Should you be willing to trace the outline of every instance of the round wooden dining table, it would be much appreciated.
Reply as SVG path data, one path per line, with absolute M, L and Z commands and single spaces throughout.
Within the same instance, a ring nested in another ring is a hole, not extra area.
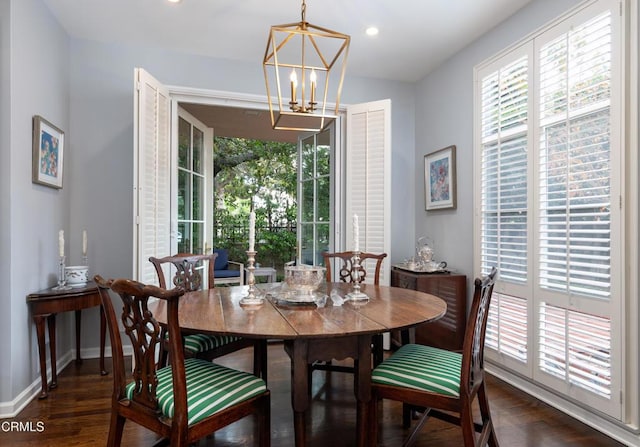
M 346 301 L 338 307 L 329 296 L 334 290 L 343 298 L 353 289 L 348 283 L 324 283 L 317 291 L 328 296 L 324 308 L 315 304 L 291 305 L 278 300 L 278 284 L 260 284 L 266 297 L 260 306 L 241 306 L 241 299 L 247 294 L 248 286 L 223 287 L 186 293 L 181 299 L 179 305 L 179 322 L 182 329 L 199 333 L 235 335 L 248 338 L 281 339 L 292 363 L 291 386 L 291 398 L 294 415 L 295 447 L 306 446 L 306 426 L 305 415 L 310 405 L 309 365 L 317 361 L 351 358 L 355 361 L 354 391 L 357 402 L 357 446 L 368 446 L 368 434 L 372 423 L 368 414 L 368 403 L 371 398 L 371 374 L 372 336 L 394 330 L 406 329 L 441 318 L 446 313 L 446 303 L 435 295 L 403 288 L 362 284 L 361 289 L 370 299 L 363 301 Z M 166 322 L 166 307 L 164 302 L 158 301 L 149 304 L 149 309 L 160 323 Z

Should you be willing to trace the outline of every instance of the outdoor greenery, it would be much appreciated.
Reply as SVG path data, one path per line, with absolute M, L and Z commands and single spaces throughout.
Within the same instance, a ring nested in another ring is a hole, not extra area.
M 215 137 L 214 142 L 214 197 L 215 201 L 214 220 L 214 248 L 227 248 L 231 260 L 246 262 L 246 251 L 248 247 L 248 230 L 249 214 L 251 210 L 256 212 L 256 261 L 264 266 L 272 266 L 280 270 L 283 264 L 295 258 L 296 246 L 296 220 L 297 214 L 296 193 L 297 171 L 296 145 L 291 143 L 269 142 L 237 138 Z

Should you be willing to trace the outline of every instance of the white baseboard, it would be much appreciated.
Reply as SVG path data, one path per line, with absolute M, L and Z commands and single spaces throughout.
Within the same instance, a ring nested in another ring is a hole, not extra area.
M 37 378 L 15 398 L 11 401 L 4 402 L 0 402 L 0 419 L 13 418 L 17 416 L 30 402 L 40 394 L 41 390 L 41 381 L 39 373 Z M 75 349 L 67 351 L 64 355 L 58 357 L 56 362 L 58 374 L 71 362 L 76 358 Z M 100 358 L 100 350 L 97 346 L 96 348 L 81 349 L 81 358 L 86 359 Z M 132 351 L 130 346 L 124 346 L 124 356 L 132 355 Z M 105 358 L 111 358 L 111 349 L 108 345 L 105 349 Z M 47 363 L 47 377 L 49 381 L 51 377 L 51 371 L 50 360 Z

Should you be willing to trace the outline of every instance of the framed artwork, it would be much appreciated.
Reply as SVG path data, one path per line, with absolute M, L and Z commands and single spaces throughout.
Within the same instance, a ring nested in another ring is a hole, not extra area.
M 456 146 L 452 145 L 432 153 L 424 156 L 425 184 L 425 206 L 427 211 L 432 210 L 456 208 Z
M 33 153 L 32 182 L 58 189 L 62 188 L 63 173 L 64 139 L 64 132 L 40 116 L 33 116 Z

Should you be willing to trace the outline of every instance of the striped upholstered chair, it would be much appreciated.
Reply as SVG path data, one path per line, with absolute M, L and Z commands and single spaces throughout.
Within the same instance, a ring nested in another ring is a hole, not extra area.
M 375 368 L 372 373 L 372 398 L 371 418 L 373 439 L 377 442 L 377 412 L 380 399 L 389 399 L 403 402 L 403 421 L 405 428 L 409 428 L 414 408 L 422 411 L 422 416 L 403 446 L 411 445 L 415 440 L 419 431 L 430 416 L 461 426 L 465 447 L 491 446 L 498 447 L 498 442 L 491 417 L 484 379 L 484 360 L 483 356 L 487 319 L 496 273 L 495 266 L 488 275 L 475 280 L 475 289 L 471 310 L 466 329 L 462 353 L 416 344 L 406 344 Z M 481 423 L 474 423 L 472 411 L 473 404 L 476 397 L 479 403 Z M 475 432 L 480 432 L 477 440 Z
M 169 284 L 165 276 L 165 267 L 168 272 L 173 272 L 173 286 L 181 286 L 187 291 L 199 290 L 203 287 L 214 288 L 215 284 L 215 263 L 219 254 L 215 252 L 211 254 L 194 254 L 182 253 L 161 258 L 149 257 L 150 261 L 155 267 L 160 287 L 166 289 Z M 184 334 L 185 353 L 186 357 L 195 357 L 207 360 L 212 360 L 218 357 L 249 347 L 253 347 L 253 370 L 255 375 L 267 380 L 267 340 L 251 339 L 228 335 Z M 160 354 L 159 361 L 160 366 L 167 365 L 168 343 L 164 348 Z M 206 282 L 204 276 L 201 272 L 206 272 Z
M 131 420 L 167 439 L 171 446 L 187 446 L 225 426 L 252 414 L 258 418 L 259 433 L 255 437 L 260 446 L 268 447 L 270 443 L 270 393 L 264 381 L 254 375 L 225 367 L 197 358 L 184 359 L 184 348 L 180 337 L 169 337 L 172 361 L 170 366 L 158 368 L 155 357 L 162 344 L 160 326 L 148 309 L 148 299 L 153 297 L 166 301 L 169 334 L 180 333 L 178 318 L 178 303 L 185 290 L 180 287 L 168 290 L 130 280 L 120 279 L 106 281 L 98 275 L 94 279 L 98 286 L 110 336 L 112 350 L 114 385 L 111 406 L 111 419 L 107 447 L 120 446 L 125 420 Z M 134 361 L 133 380 L 127 384 L 121 336 L 111 296 L 110 290 L 119 295 L 123 303 L 121 319 L 125 332 L 131 340 Z

